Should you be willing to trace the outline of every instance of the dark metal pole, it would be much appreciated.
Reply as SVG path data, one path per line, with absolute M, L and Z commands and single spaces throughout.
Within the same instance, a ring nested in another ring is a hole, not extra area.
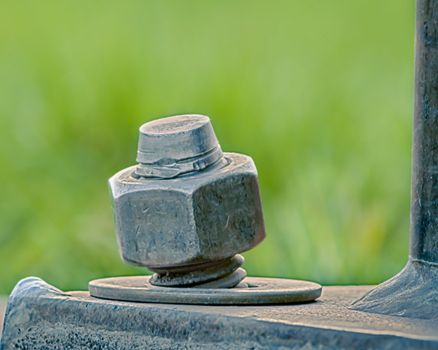
M 429 319 L 438 319 L 438 0 L 417 0 L 416 33 L 415 105 L 413 132 L 412 191 L 411 212 L 410 243 L 410 256 L 407 264 L 401 272 L 389 280 L 381 284 L 353 304 L 352 308 L 358 310 L 377 313 Z
M 411 258 L 433 263 L 438 263 L 438 0 L 418 0 L 417 6 L 416 45 L 416 69 L 414 126 L 413 131 L 413 156 L 411 222 L 411 241 L 410 252 Z

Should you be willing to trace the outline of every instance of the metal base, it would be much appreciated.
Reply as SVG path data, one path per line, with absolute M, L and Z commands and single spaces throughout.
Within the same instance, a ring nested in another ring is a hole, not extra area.
M 131 277 L 117 277 L 94 280 L 89 283 L 90 295 L 97 298 L 125 301 L 160 303 L 183 304 L 226 305 L 253 305 L 286 304 L 312 301 L 320 297 L 322 289 L 321 285 L 311 282 L 287 279 L 265 278 L 247 278 L 235 288 L 228 289 L 194 288 L 180 288 L 158 287 L 149 283 L 150 276 L 133 276 Z
M 313 349 L 384 349 L 388 350 L 411 349 L 438 349 L 438 321 L 372 314 L 347 309 L 351 302 L 370 290 L 371 286 L 324 287 L 322 295 L 316 302 L 285 305 L 229 306 L 185 305 L 153 304 L 99 299 L 90 296 L 88 292 L 63 292 L 37 278 L 27 278 L 19 283 L 10 296 L 6 313 L 3 333 L 0 342 L 0 350 L 30 349 L 34 350 L 91 349 L 123 350 L 142 349 L 191 349 L 195 350 L 272 349 L 308 350 Z
M 355 310 L 373 313 L 422 319 L 433 319 L 438 320 L 438 266 L 427 262 L 410 259 L 408 263 L 401 272 L 389 280 L 381 284 L 353 303 L 351 309 Z

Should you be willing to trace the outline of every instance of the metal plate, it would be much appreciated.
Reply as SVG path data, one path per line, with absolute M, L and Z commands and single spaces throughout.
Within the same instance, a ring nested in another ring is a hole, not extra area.
M 227 289 L 185 288 L 157 287 L 149 283 L 149 276 L 134 276 L 130 277 L 117 277 L 94 280 L 89 283 L 90 296 L 99 298 L 123 301 L 158 303 L 183 304 L 228 305 L 251 305 L 284 304 L 313 301 L 321 295 L 322 287 L 318 284 L 311 282 L 297 280 L 266 278 L 247 278 L 235 288 Z

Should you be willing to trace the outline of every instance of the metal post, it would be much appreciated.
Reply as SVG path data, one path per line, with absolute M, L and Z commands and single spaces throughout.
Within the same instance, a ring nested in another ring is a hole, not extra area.
M 417 0 L 416 33 L 415 108 L 413 130 L 412 194 L 411 211 L 410 244 L 410 253 L 409 260 L 405 268 L 397 275 L 380 285 L 353 304 L 353 309 L 378 313 L 430 319 L 438 317 L 438 0 Z
M 412 259 L 433 263 L 438 263 L 438 0 L 418 0 L 417 11 L 416 69 L 415 98 L 415 108 L 413 138 L 413 165 L 411 223 L 411 241 L 410 252 Z

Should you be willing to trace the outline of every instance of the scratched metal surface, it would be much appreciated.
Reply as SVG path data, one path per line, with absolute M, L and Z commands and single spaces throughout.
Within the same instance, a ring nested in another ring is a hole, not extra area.
M 4 350 L 13 349 L 15 345 L 43 349 L 68 342 L 69 346 L 80 349 L 92 347 L 114 349 L 139 349 L 146 345 L 152 348 L 173 349 L 232 349 L 238 347 L 242 349 L 260 349 L 265 348 L 280 349 L 331 349 L 372 348 L 398 349 L 402 348 L 421 349 L 438 349 L 438 321 L 372 314 L 348 309 L 348 305 L 371 288 L 366 286 L 336 287 L 325 287 L 320 301 L 304 304 L 269 306 L 209 306 L 158 304 L 112 301 L 93 298 L 86 292 L 62 292 L 38 279 L 32 279 L 18 289 L 12 305 L 17 309 L 9 317 L 3 340 Z

